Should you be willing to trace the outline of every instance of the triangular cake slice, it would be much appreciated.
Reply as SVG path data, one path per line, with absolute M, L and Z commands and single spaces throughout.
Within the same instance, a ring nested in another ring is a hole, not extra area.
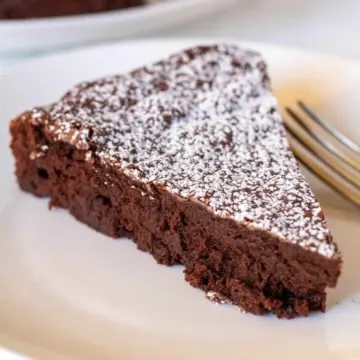
M 116 238 L 129 233 L 140 249 L 150 252 L 160 264 L 184 264 L 186 281 L 216 298 L 225 299 L 254 314 L 275 313 L 279 318 L 306 315 L 313 310 L 325 310 L 326 288 L 335 286 L 340 273 L 341 257 L 327 226 L 321 209 L 290 150 L 276 101 L 271 91 L 265 62 L 258 53 L 230 45 L 197 46 L 175 54 L 161 61 L 126 74 L 79 84 L 56 103 L 24 113 L 11 122 L 12 149 L 16 162 L 16 174 L 21 188 L 38 196 L 50 196 L 52 206 L 64 207 L 79 220 L 99 231 Z

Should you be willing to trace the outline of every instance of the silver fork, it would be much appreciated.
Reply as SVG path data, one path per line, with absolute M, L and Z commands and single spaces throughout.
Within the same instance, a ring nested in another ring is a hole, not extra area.
M 289 135 L 290 144 L 295 155 L 300 162 L 325 183 L 341 195 L 356 205 L 360 207 L 360 146 L 346 136 L 337 129 L 326 122 L 321 118 L 303 102 L 299 101 L 297 109 L 295 110 L 289 107 L 284 108 L 289 116 L 285 116 L 284 122 Z

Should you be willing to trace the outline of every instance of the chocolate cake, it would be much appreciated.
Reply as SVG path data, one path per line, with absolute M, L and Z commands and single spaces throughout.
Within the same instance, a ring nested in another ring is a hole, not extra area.
M 114 10 L 144 5 L 146 0 L 0 0 L 0 19 L 19 19 L 38 18 L 60 16 L 84 14 L 85 13 L 94 13 Z
M 230 45 L 197 46 L 175 54 L 161 61 L 125 74 L 82 83 L 76 86 L 55 103 L 25 112 L 11 122 L 12 150 L 15 158 L 18 183 L 23 190 L 40 197 L 50 197 L 50 205 L 67 209 L 76 219 L 105 234 L 117 238 L 126 234 L 134 240 L 139 248 L 152 254 L 158 263 L 167 265 L 180 264 L 185 265 L 185 278 L 192 285 L 205 291 L 209 297 L 229 301 L 247 311 L 256 314 L 274 313 L 279 317 L 289 318 L 308 314 L 312 310 L 325 310 L 326 288 L 335 286 L 340 273 L 341 257 L 327 226 L 321 209 L 290 150 L 275 98 L 272 94 L 266 64 L 258 53 Z

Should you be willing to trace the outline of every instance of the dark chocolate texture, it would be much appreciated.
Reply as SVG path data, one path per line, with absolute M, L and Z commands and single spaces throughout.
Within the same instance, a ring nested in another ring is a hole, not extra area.
M 16 174 L 21 188 L 38 196 L 49 196 L 51 205 L 65 208 L 79 220 L 99 231 L 116 238 L 128 233 L 140 249 L 150 252 L 160 264 L 184 264 L 186 281 L 207 292 L 214 293 L 255 314 L 273 313 L 280 317 L 306 315 L 313 310 L 325 310 L 326 288 L 335 286 L 340 273 L 341 257 L 327 226 L 320 206 L 300 170 L 289 148 L 276 101 L 271 91 L 265 62 L 259 54 L 230 45 L 198 46 L 173 55 L 164 60 L 129 73 L 77 85 L 56 103 L 26 112 L 11 122 L 12 149 L 16 162 Z

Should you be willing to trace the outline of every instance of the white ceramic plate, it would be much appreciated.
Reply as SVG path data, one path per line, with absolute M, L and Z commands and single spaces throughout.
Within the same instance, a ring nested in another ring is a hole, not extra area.
M 185 281 L 180 267 L 169 268 L 157 265 L 151 256 L 137 250 L 130 240 L 113 241 L 77 222 L 63 210 L 48 211 L 46 202 L 20 192 L 16 187 L 12 173 L 12 161 L 8 148 L 8 119 L 26 108 L 55 100 L 77 81 L 125 71 L 195 43 L 195 41 L 143 42 L 131 42 L 82 50 L 35 60 L 6 70 L 0 77 L 1 110 L 0 129 L 0 290 L 0 344 L 37 359 L 182 359 L 191 360 L 240 359 L 350 359 L 360 358 L 360 268 L 359 213 L 311 178 L 314 189 L 320 195 L 332 230 L 344 254 L 345 268 L 338 287 L 329 294 L 329 311 L 325 314 L 314 314 L 307 318 L 289 321 L 240 313 L 235 307 L 215 305 L 204 298 L 204 293 L 189 286 Z M 275 89 L 282 104 L 291 105 L 294 99 L 300 98 L 316 108 L 328 119 L 354 138 L 360 140 L 359 115 L 360 65 L 289 49 L 249 44 L 263 53 L 269 63 Z
M 149 31 L 174 27 L 189 21 L 194 21 L 243 0 L 147 0 L 150 4 L 146 6 L 97 14 L 40 19 L 28 20 L 0 20 L 0 53 L 28 52 L 53 50 L 61 47 L 112 40 L 131 36 L 147 34 Z

